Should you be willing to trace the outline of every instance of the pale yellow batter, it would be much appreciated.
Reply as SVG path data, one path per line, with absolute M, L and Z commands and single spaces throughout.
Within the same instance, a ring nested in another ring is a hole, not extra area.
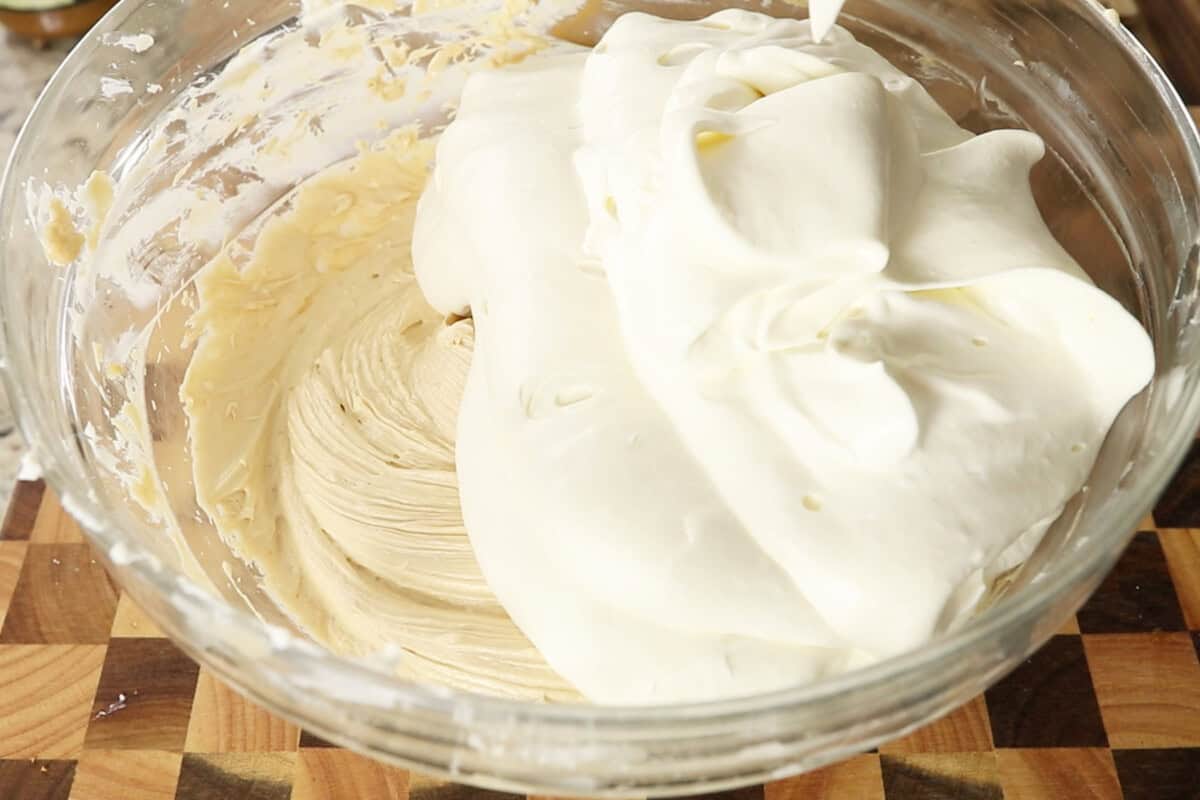
M 530 698 L 568 699 L 576 695 L 543 661 L 490 593 L 472 553 L 461 518 L 453 458 L 455 419 L 471 354 L 472 321 L 445 321 L 427 305 L 416 285 L 410 259 L 412 223 L 434 147 L 409 128 L 312 178 L 253 223 L 198 275 L 199 308 L 188 324 L 198 343 L 180 393 L 189 417 L 197 497 L 231 547 L 257 566 L 268 589 L 299 624 L 338 651 L 364 656 L 389 643 L 403 648 L 399 672 L 410 677 Z

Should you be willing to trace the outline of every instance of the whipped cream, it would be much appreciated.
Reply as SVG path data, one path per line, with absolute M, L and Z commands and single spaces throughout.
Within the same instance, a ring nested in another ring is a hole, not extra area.
M 844 4 L 845 0 L 810 0 L 809 9 L 812 40 L 817 43 L 822 42 L 834 26 Z
M 1114 416 L 1151 378 L 1154 354 L 1138 321 L 1093 284 L 1047 230 L 1030 191 L 1028 172 L 1045 154 L 1039 136 L 1014 129 L 975 135 L 958 127 L 917 83 L 836 26 L 819 38 L 810 23 L 728 9 L 693 23 L 627 13 L 592 50 L 564 46 L 503 70 L 475 73 L 466 83 L 457 115 L 438 143 L 435 171 L 419 205 L 412 249 L 417 279 L 429 303 L 443 314 L 472 315 L 476 339 L 458 422 L 456 453 L 463 519 L 482 572 L 505 609 L 553 668 L 595 702 L 639 703 L 708 699 L 780 688 L 918 647 L 970 609 L 998 573 L 1020 562 L 1085 481 Z

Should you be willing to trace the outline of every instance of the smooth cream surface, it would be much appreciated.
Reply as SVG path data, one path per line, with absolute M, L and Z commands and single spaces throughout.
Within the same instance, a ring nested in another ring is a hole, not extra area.
M 1013 129 L 975 136 L 957 126 L 920 86 L 837 27 L 815 44 L 808 23 L 731 10 L 689 24 L 629 13 L 618 20 L 593 51 L 560 52 L 468 79 L 456 118 L 439 140 L 435 171 L 415 217 L 414 262 L 422 292 L 440 313 L 473 315 L 477 340 L 458 421 L 456 455 L 463 516 L 482 573 L 506 610 L 554 669 L 594 701 L 644 703 L 736 695 L 777 688 L 918 647 L 975 603 L 995 575 L 1023 559 L 1084 481 L 1116 413 L 1150 380 L 1154 359 L 1146 332 L 1116 301 L 1095 287 L 1047 230 L 1029 189 L 1029 171 L 1045 152 L 1037 135 Z

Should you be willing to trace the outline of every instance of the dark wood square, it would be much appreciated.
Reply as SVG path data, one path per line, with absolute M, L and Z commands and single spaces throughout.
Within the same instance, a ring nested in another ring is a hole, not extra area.
M 45 490 L 44 481 L 36 481 L 18 481 L 15 486 L 0 528 L 0 540 L 29 540 Z
M 0 760 L 0 798 L 15 800 L 68 800 L 77 762 L 70 760 L 27 760 Z
M 1139 532 L 1097 590 L 1076 615 L 1081 633 L 1135 633 L 1159 631 L 1181 631 L 1186 629 L 1181 607 L 1169 573 L 1165 555 L 1157 532 Z
M 985 693 L 994 743 L 997 748 L 1077 747 L 1108 747 L 1107 738 L 1080 636 L 1057 635 L 1013 672 Z
M 292 778 L 294 771 L 294 753 L 248 754 L 184 754 L 175 796 L 176 800 L 280 800 L 289 800 L 292 794 Z
M 1155 522 L 1159 528 L 1200 528 L 1200 440 L 1192 445 L 1182 465 L 1161 496 L 1153 511 Z
M 1200 800 L 1200 749 L 1178 749 L 1142 750 L 1116 750 L 1113 755 L 1125 800 Z
M 445 781 L 429 776 L 414 773 L 410 775 L 409 794 L 410 800 L 525 800 L 524 796 L 497 791 L 473 788 Z
M 29 544 L 24 563 L 0 635 L 0 644 L 105 644 L 108 640 L 119 597 L 118 591 L 89 546 L 84 543 Z
M 126 638 L 112 640 L 108 649 L 85 740 L 87 749 L 133 749 L 183 751 L 200 667 L 168 640 L 161 638 Z
M 300 734 L 299 747 L 304 748 L 332 748 L 337 746 L 328 742 L 314 734 L 306 730 L 302 729 Z
M 763 785 L 757 785 L 738 789 L 698 795 L 692 796 L 697 800 L 764 800 L 765 794 Z

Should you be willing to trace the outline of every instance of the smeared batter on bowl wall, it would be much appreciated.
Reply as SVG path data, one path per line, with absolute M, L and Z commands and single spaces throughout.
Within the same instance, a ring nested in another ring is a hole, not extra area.
M 389 643 L 406 649 L 399 668 L 408 676 L 532 698 L 563 698 L 573 695 L 509 619 L 482 579 L 463 526 L 455 477 L 453 433 L 474 337 L 470 319 L 448 323 L 427 304 L 415 282 L 410 255 L 413 218 L 434 149 L 410 128 L 311 179 L 240 235 L 197 279 L 200 307 L 188 324 L 199 339 L 181 391 L 190 422 L 197 499 L 235 549 L 258 566 L 268 589 L 299 623 L 339 651 L 364 656 Z

